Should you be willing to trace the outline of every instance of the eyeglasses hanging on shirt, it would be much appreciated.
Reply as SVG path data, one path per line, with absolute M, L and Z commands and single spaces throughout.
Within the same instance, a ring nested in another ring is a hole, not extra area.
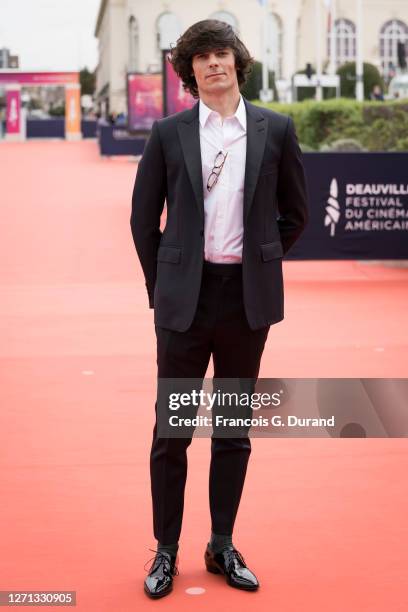
M 224 165 L 228 152 L 224 153 L 220 150 L 217 154 L 214 162 L 214 166 L 208 178 L 207 183 L 207 191 L 211 191 L 212 187 L 217 183 L 218 179 Z

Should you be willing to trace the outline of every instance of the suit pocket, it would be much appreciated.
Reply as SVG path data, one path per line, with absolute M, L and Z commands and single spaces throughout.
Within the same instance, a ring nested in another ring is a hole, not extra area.
M 262 258 L 264 262 L 283 257 L 283 249 L 281 241 L 274 241 L 276 242 L 266 243 L 260 245 Z
M 181 257 L 181 248 L 172 246 L 160 246 L 157 253 L 157 261 L 160 262 L 176 264 L 180 263 Z

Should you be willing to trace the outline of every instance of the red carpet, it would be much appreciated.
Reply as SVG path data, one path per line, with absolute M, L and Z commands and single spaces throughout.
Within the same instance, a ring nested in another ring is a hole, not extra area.
M 153 311 L 148 309 L 144 283 L 130 233 L 130 203 L 136 165 L 125 159 L 100 160 L 95 142 L 52 142 L 0 143 L 1 191 L 0 293 L 1 324 L 1 531 L 0 590 L 76 590 L 79 612 L 124 612 L 161 606 L 171 611 L 194 606 L 196 610 L 246 610 L 366 612 L 407 610 L 406 569 L 408 564 L 407 489 L 408 448 L 405 439 L 334 440 L 330 439 L 255 439 L 233 540 L 262 585 L 256 594 L 230 589 L 221 578 L 204 572 L 203 555 L 210 528 L 208 500 L 209 439 L 195 439 L 189 451 L 189 468 L 179 570 L 172 594 L 158 603 L 149 601 L 143 593 L 144 565 L 154 554 L 148 459 L 153 423 L 156 364 Z M 408 377 L 406 306 L 408 302 L 408 270 L 354 262 L 286 262 L 285 267 L 286 319 L 271 329 L 260 372 L 260 377 Z M 200 595 L 189 594 L 186 590 L 195 587 L 205 589 Z

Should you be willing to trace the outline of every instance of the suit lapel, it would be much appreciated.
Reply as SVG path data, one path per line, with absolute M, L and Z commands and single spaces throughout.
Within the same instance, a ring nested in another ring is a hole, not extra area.
M 248 216 L 253 199 L 266 142 L 266 121 L 259 109 L 244 98 L 247 115 L 247 138 L 244 195 L 244 223 Z M 186 167 L 193 189 L 200 216 L 204 221 L 204 204 L 199 126 L 199 102 L 197 102 L 192 109 L 184 113 L 178 122 L 177 127 Z
M 183 153 L 185 163 L 195 196 L 196 203 L 202 220 L 204 221 L 204 201 L 202 179 L 202 168 L 199 129 L 199 116 L 198 112 L 199 106 L 199 102 L 197 102 L 192 109 L 183 114 L 183 118 L 179 120 L 177 127 Z
M 258 180 L 259 172 L 264 153 L 265 147 L 267 130 L 266 121 L 259 109 L 244 98 L 247 114 L 247 136 L 246 159 L 244 186 L 244 222 L 246 221 L 251 207 L 256 186 Z

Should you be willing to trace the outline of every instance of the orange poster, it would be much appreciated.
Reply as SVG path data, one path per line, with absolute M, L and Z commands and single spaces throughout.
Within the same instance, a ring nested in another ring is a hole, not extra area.
M 66 106 L 65 115 L 65 123 L 66 139 L 79 139 L 81 136 L 81 123 L 80 125 L 81 118 L 80 95 L 80 84 L 73 84 L 65 86 L 65 102 Z

